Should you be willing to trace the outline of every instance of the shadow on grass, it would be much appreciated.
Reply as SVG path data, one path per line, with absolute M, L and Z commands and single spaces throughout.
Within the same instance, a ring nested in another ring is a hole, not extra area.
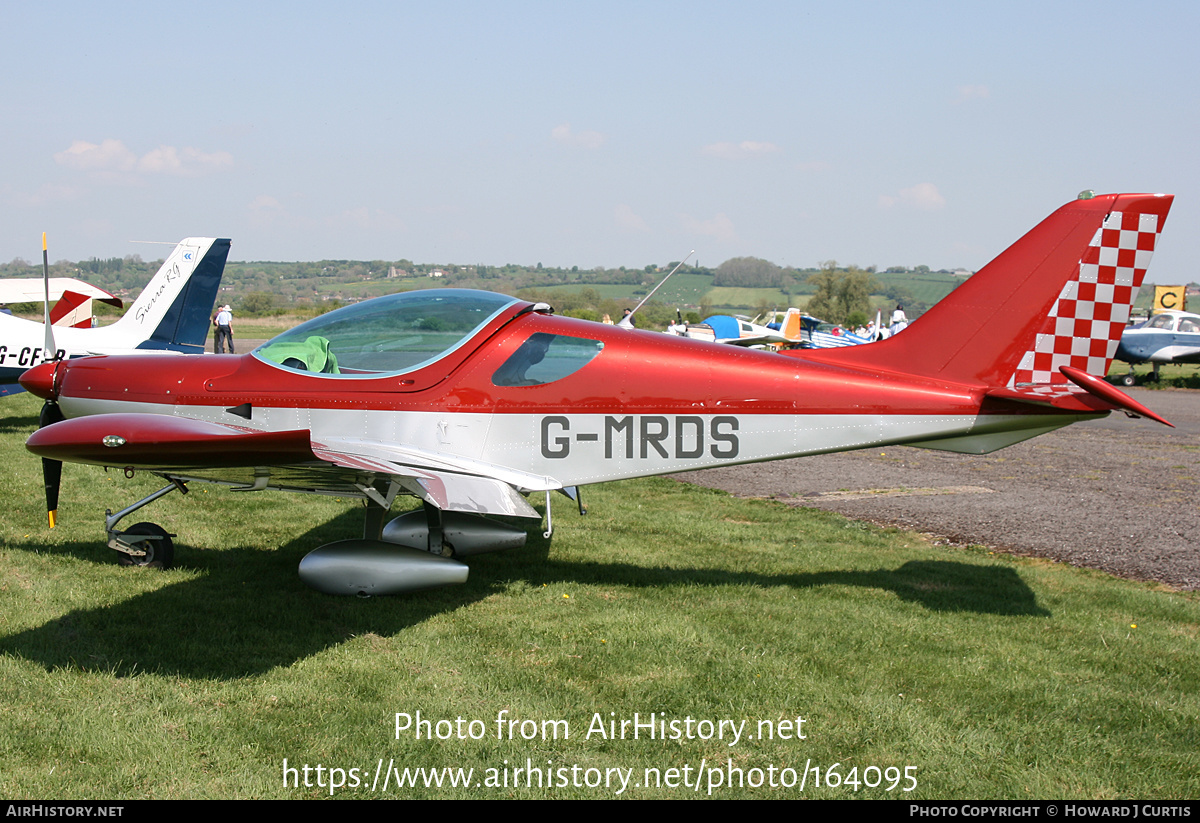
M 310 590 L 300 582 L 296 570 L 300 558 L 315 546 L 359 534 L 362 515 L 351 510 L 275 551 L 236 548 L 208 552 L 184 548 L 179 557 L 179 569 L 201 574 L 107 606 L 76 610 L 35 628 L 0 637 L 0 652 L 37 662 L 48 668 L 76 668 L 125 676 L 144 671 L 220 680 L 250 676 L 290 664 L 361 634 L 393 635 L 429 618 L 481 600 L 519 579 L 533 584 L 565 582 L 643 587 L 752 585 L 803 588 L 842 584 L 884 589 L 934 611 L 1047 616 L 1031 591 L 1011 569 L 944 561 L 910 561 L 894 570 L 828 572 L 811 574 L 767 574 L 705 568 L 639 566 L 631 563 L 579 563 L 548 560 L 549 542 L 535 531 L 524 550 L 471 558 L 472 576 L 465 585 L 401 596 L 369 599 L 332 597 Z M 57 549 L 76 557 L 95 561 L 102 550 L 94 543 L 75 543 Z M 126 574 L 164 574 L 150 569 L 126 569 Z
M 36 414 L 13 415 L 5 417 L 0 417 L 0 435 L 6 435 L 15 434 L 27 437 L 37 430 L 39 423 L 39 416 Z
M 546 559 L 543 551 L 543 562 L 535 564 L 517 554 L 486 556 L 511 568 L 498 568 L 492 573 L 495 578 L 509 571 L 507 576 L 534 584 L 574 583 L 639 587 L 660 587 L 684 585 L 749 585 L 759 587 L 785 586 L 800 589 L 831 585 L 866 587 L 890 591 L 903 600 L 918 603 L 931 611 L 1049 617 L 1051 612 L 1038 605 L 1035 594 L 1012 568 L 950 561 L 909 561 L 894 569 L 788 574 L 768 574 L 706 568 L 646 566 L 624 563 L 564 563 Z M 543 542 L 539 535 L 529 543 Z

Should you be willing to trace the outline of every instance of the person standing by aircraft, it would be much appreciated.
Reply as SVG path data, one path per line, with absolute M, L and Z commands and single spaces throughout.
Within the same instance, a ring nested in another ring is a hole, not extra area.
M 890 329 L 889 328 L 890 335 L 894 335 L 905 329 L 909 322 L 902 305 L 898 304 L 892 315 Z
M 215 316 L 214 321 L 216 328 L 216 335 L 214 343 L 214 353 L 223 354 L 226 342 L 228 343 L 229 353 L 232 354 L 236 353 L 234 348 L 232 330 L 232 314 L 230 305 L 224 305 Z

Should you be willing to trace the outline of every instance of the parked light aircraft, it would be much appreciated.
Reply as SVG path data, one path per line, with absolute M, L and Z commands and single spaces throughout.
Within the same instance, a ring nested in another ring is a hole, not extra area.
M 869 346 L 767 353 L 554 316 L 549 306 L 486 292 L 451 290 L 405 292 L 349 306 L 303 324 L 243 356 L 178 357 L 168 372 L 144 357 L 101 357 L 37 366 L 21 379 L 61 419 L 33 433 L 26 445 L 50 467 L 62 460 L 154 472 L 170 484 L 106 520 L 110 544 L 127 563 L 169 563 L 170 534 L 150 523 L 118 531 L 117 521 L 143 505 L 193 481 L 223 483 L 244 490 L 274 489 L 354 496 L 368 505 L 364 538 L 318 547 L 299 564 L 302 580 L 323 592 L 381 595 L 464 581 L 468 570 L 461 557 L 522 545 L 526 531 L 501 516 L 533 525 L 542 519 L 524 495 L 544 492 L 547 537 L 552 531 L 550 493 L 610 480 L 896 444 L 981 454 L 1114 410 L 1168 422 L 1103 380 L 1173 198 L 1166 195 L 1086 195 L 1060 208 L 898 336 Z M 424 506 L 383 525 L 396 494 L 416 495 Z M 47 471 L 48 506 L 56 506 L 57 480 Z
M 57 277 L 46 280 L 35 278 L 12 278 L 0 279 L 0 304 L 37 303 L 47 300 L 57 301 L 51 311 L 51 321 L 55 326 L 91 327 L 91 301 L 97 300 L 119 308 L 123 308 L 123 301 L 106 291 L 78 279 Z
M 1200 363 L 1200 315 L 1181 311 L 1163 311 L 1143 323 L 1125 330 L 1122 334 L 1115 358 L 1131 365 L 1130 372 L 1120 378 L 1124 385 L 1133 386 L 1135 382 L 1132 364 L 1150 362 L 1153 366 L 1156 381 L 1160 366 L 1165 363 Z
M 54 332 L 56 352 L 45 354 L 45 330 L 42 324 L 0 313 L 0 396 L 22 391 L 17 381 L 26 370 L 44 360 L 82 357 L 87 355 L 132 353 L 141 350 L 159 350 L 190 353 L 203 353 L 210 325 L 210 314 L 222 278 L 230 244 L 228 239 L 186 238 L 178 244 L 127 312 L 112 325 L 96 328 L 61 328 Z
M 790 308 L 777 328 L 756 323 L 744 317 L 725 315 L 714 315 L 706 318 L 699 324 L 687 324 L 685 338 L 743 346 L 782 348 L 800 344 L 804 338 L 804 316 L 798 309 Z
M 789 308 L 782 320 L 763 325 L 740 316 L 716 315 L 704 319 L 701 324 L 687 324 L 684 336 L 693 339 L 743 346 L 761 348 L 784 349 L 796 347 L 807 348 L 823 348 L 852 346 L 872 342 L 872 337 L 862 337 L 808 315 L 795 308 Z
M 806 315 L 804 319 L 804 330 L 807 337 L 807 343 L 809 348 L 825 348 L 854 346 L 874 342 L 873 332 L 865 336 L 858 335 L 840 327 L 825 323 L 817 319 Z M 879 327 L 877 322 L 870 326 L 871 331 Z

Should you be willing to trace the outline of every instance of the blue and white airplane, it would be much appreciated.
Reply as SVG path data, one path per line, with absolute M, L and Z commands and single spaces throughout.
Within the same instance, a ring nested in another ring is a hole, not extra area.
M 223 274 L 231 240 L 208 238 L 186 238 L 180 242 L 125 315 L 112 325 L 96 328 L 58 328 L 54 333 L 54 352 L 47 353 L 45 326 L 41 323 L 0 313 L 0 397 L 23 391 L 17 380 L 28 369 L 46 360 L 71 358 L 99 354 L 126 354 L 151 351 L 202 353 L 211 323 L 210 315 Z
M 806 314 L 795 308 L 789 308 L 782 320 L 762 325 L 740 316 L 716 315 L 705 318 L 701 324 L 688 324 L 684 332 L 674 331 L 669 332 L 689 338 L 749 347 L 780 349 L 799 347 L 804 348 L 829 348 L 851 346 L 873 342 L 873 338 L 859 336 Z
M 1158 369 L 1164 363 L 1200 363 L 1200 315 L 1181 311 L 1170 310 L 1158 313 L 1144 323 L 1127 329 L 1123 333 L 1114 358 L 1132 364 L 1150 362 L 1154 369 L 1154 379 L 1158 380 Z M 1132 369 L 1119 380 L 1128 387 L 1135 384 L 1134 375 Z

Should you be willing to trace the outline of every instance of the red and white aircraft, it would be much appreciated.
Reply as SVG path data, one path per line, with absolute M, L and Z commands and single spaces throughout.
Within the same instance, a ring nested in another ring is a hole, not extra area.
M 521 545 L 526 533 L 504 518 L 542 519 L 524 495 L 543 491 L 550 529 L 550 492 L 610 480 L 896 444 L 971 453 L 986 453 L 1054 429 L 1116 410 L 1166 421 L 1103 380 L 1173 199 L 1166 194 L 1084 195 L 1054 213 L 895 338 L 864 347 L 766 353 L 554 316 L 549 307 L 491 293 L 462 290 L 428 290 L 390 295 L 329 313 L 283 334 L 246 356 L 98 357 L 41 365 L 24 374 L 22 385 L 61 409 L 61 418 L 30 436 L 27 448 L 46 459 L 152 471 L 172 484 L 108 519 L 109 543 L 127 563 L 169 563 L 169 535 L 150 523 L 119 532 L 115 522 L 142 505 L 192 481 L 224 483 L 245 490 L 276 489 L 360 497 L 369 509 L 364 539 L 325 545 L 306 556 L 299 567 L 304 582 L 329 593 L 384 594 L 464 581 L 468 570 L 456 557 Z M 398 493 L 421 497 L 424 507 L 383 525 L 384 516 Z M 56 507 L 57 481 L 49 477 L 49 504 Z

